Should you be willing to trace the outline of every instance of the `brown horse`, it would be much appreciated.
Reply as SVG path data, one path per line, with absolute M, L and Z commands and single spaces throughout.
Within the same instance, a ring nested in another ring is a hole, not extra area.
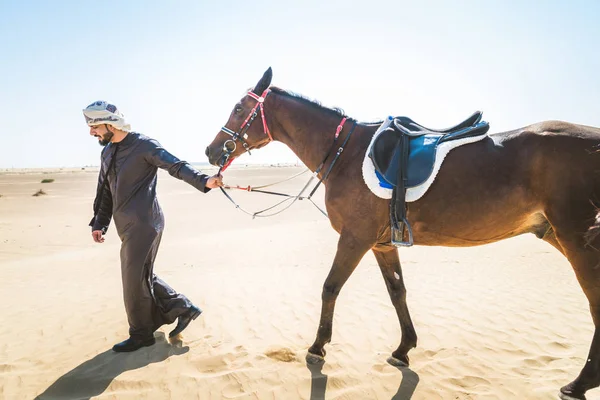
M 561 389 L 561 398 L 585 399 L 585 392 L 600 385 L 600 222 L 600 215 L 595 204 L 600 198 L 600 129 L 556 121 L 546 121 L 509 132 L 493 134 L 478 142 L 456 148 L 449 153 L 434 183 L 422 198 L 408 205 L 408 219 L 412 225 L 415 244 L 431 246 L 472 246 L 486 244 L 530 232 L 553 246 L 568 259 L 589 302 L 595 329 L 588 358 L 579 376 Z M 324 345 L 330 341 L 335 303 L 340 290 L 367 251 L 373 250 L 399 320 L 402 334 L 401 343 L 388 360 L 392 365 L 405 366 L 409 363 L 408 353 L 418 342 L 406 302 L 406 295 L 397 248 L 390 243 L 389 201 L 375 196 L 363 182 L 361 165 L 377 125 L 362 124 L 348 118 L 341 131 L 338 146 L 354 128 L 353 134 L 324 183 L 326 206 L 332 227 L 340 234 L 337 251 L 330 272 L 323 285 L 321 318 L 314 344 L 308 349 L 307 363 L 321 362 L 325 354 Z M 228 158 L 229 162 L 246 151 L 261 148 L 274 139 L 285 144 L 314 172 L 331 150 L 334 136 L 344 114 L 339 110 L 326 108 L 315 102 L 271 86 L 272 73 L 270 67 L 254 88 L 236 104 L 226 124 L 206 150 L 210 162 L 216 166 Z M 335 156 L 330 155 L 319 174 L 322 178 Z

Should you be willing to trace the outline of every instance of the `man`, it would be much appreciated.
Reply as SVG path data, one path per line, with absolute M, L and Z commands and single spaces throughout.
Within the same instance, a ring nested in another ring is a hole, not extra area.
M 164 226 L 164 218 L 156 196 L 157 168 L 167 170 L 169 174 L 184 181 L 204 193 L 223 184 L 221 175 L 208 176 L 201 173 L 168 152 L 155 140 L 131 131 L 122 113 L 113 104 L 97 100 L 82 111 L 92 134 L 104 148 L 101 157 L 101 167 L 94 207 L 94 216 L 91 221 L 93 241 L 102 244 L 112 216 L 122 244 L 120 253 L 124 301 L 129 324 L 129 339 L 112 346 L 115 352 L 130 352 L 155 343 L 153 332 L 163 325 L 179 321 L 169 337 L 177 335 L 202 313 L 184 294 L 179 294 L 153 273 L 153 266 L 160 242 Z

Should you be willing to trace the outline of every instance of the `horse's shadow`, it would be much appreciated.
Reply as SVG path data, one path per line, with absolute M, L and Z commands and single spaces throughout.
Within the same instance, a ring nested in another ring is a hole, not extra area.
M 311 385 L 310 400 L 325 400 L 325 396 L 328 376 L 322 373 L 322 370 L 324 363 L 312 364 L 306 364 L 311 374 Z M 411 398 L 418 384 L 419 380 L 419 375 L 407 367 L 401 368 L 397 368 L 402 374 L 402 378 L 398 390 L 391 400 L 407 400 Z
M 182 347 L 180 343 L 170 344 L 161 331 L 155 334 L 156 344 L 152 346 L 143 348 L 131 353 L 118 353 L 108 350 L 84 362 L 59 378 L 35 399 L 87 399 L 102 394 L 116 377 L 126 371 L 133 370 L 144 367 L 152 363 L 162 362 L 171 356 L 183 354 L 189 352 L 189 346 Z

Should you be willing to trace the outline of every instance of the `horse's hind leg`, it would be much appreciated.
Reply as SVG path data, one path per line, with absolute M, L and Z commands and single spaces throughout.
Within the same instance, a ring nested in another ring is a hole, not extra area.
M 578 377 L 560 390 L 561 399 L 585 399 L 585 392 L 600 385 L 600 252 L 597 243 L 592 243 L 585 237 L 585 233 L 589 227 L 590 216 L 596 213 L 596 209 L 574 208 L 582 214 L 570 213 L 556 213 L 552 219 L 552 213 L 549 219 L 555 231 L 556 238 L 559 244 L 557 248 L 563 252 L 571 264 L 578 280 L 589 302 L 591 315 L 595 328 L 589 353 L 584 366 Z
M 392 357 L 388 358 L 388 362 L 395 366 L 408 366 L 409 362 L 408 351 L 415 347 L 417 343 L 417 336 L 408 309 L 406 299 L 406 289 L 404 283 L 397 248 L 388 246 L 381 246 L 373 249 L 374 254 L 378 263 L 386 285 L 391 300 L 395 308 L 400 323 L 402 334 L 401 342 L 398 348 L 392 353 Z
M 578 280 L 590 304 L 590 309 L 595 329 L 589 353 L 584 366 L 578 377 L 572 382 L 561 388 L 561 398 L 566 399 L 585 399 L 585 392 L 593 388 L 600 386 L 600 252 L 594 250 L 576 251 L 566 248 L 566 254 L 574 269 Z
M 307 362 L 313 364 L 323 361 L 325 354 L 324 345 L 330 342 L 332 334 L 332 322 L 336 299 L 343 286 L 354 270 L 366 252 L 372 247 L 374 243 L 369 243 L 365 240 L 361 239 L 349 232 L 342 232 L 338 243 L 338 247 L 332 267 L 324 283 L 322 293 L 322 307 L 320 321 L 315 342 L 309 349 L 306 358 Z

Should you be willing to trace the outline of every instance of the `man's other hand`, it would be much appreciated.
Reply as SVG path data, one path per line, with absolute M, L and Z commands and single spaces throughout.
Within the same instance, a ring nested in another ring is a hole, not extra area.
M 97 231 L 93 231 L 92 234 L 93 240 L 97 243 L 103 243 L 104 241 L 103 232 L 100 230 L 95 230 Z

